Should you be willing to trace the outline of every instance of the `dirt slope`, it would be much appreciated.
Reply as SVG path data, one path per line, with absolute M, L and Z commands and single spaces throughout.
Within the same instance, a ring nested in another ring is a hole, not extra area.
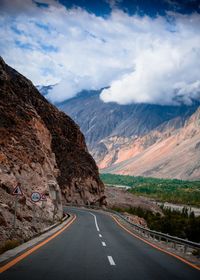
M 126 145 L 125 147 L 118 151 L 118 156 L 113 165 L 108 168 L 102 169 L 102 173 L 111 173 L 158 177 L 161 178 L 200 179 L 200 108 L 198 108 L 196 112 L 187 120 L 182 128 L 169 130 L 162 132 L 155 131 L 145 137 L 132 141 L 131 145 Z M 148 137 L 152 139 L 154 135 L 155 138 L 146 149 L 144 144 Z

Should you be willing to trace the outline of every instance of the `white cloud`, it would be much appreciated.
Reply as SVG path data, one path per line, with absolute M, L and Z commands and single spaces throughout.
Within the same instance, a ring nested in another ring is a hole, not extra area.
M 56 1 L 52 0 L 46 0 L 40 1 L 50 5 L 45 8 L 40 8 L 30 0 L 25 1 L 19 0 L 5 0 L 1 2 L 0 23 L 0 50 L 2 55 L 9 64 L 25 75 L 36 84 L 57 84 L 49 94 L 49 98 L 53 101 L 62 101 L 75 95 L 83 89 L 98 89 L 109 86 L 111 88 L 103 90 L 101 97 L 104 102 L 114 101 L 123 104 L 134 102 L 143 102 L 165 104 L 172 104 L 181 99 L 186 103 L 190 103 L 192 98 L 199 98 L 200 82 L 200 16 L 196 14 L 191 15 L 169 14 L 167 18 L 159 16 L 153 19 L 149 17 L 131 16 L 115 9 L 110 16 L 106 18 L 98 17 L 79 8 L 67 9 Z

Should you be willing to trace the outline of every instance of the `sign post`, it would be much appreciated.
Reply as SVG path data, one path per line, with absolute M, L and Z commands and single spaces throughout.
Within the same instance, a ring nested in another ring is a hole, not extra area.
M 14 210 L 13 225 L 14 230 L 16 227 L 16 216 L 17 210 L 18 198 L 19 196 L 23 196 L 23 193 L 19 185 L 19 183 L 14 189 L 12 194 L 15 196 Z
M 42 210 L 41 221 L 42 223 L 43 217 L 43 211 L 45 207 L 44 204 L 46 200 L 47 202 L 47 199 L 45 195 L 46 194 L 41 194 L 41 199 L 40 199 L 42 202 Z
M 33 224 L 35 224 L 36 220 L 36 206 L 35 208 L 36 204 L 35 203 L 39 202 L 41 198 L 41 196 L 39 192 L 33 192 L 31 195 L 31 199 L 34 204 L 33 213 Z

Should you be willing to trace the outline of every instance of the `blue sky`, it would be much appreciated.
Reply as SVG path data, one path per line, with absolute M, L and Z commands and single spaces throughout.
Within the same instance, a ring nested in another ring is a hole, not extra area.
M 33 81 L 34 85 L 42 85 L 57 84 L 49 93 L 48 98 L 55 103 L 74 96 L 82 90 L 93 90 L 108 87 L 102 91 L 101 97 L 104 102 L 116 102 L 120 104 L 138 103 L 142 102 L 158 104 L 176 104 L 176 99 L 190 105 L 192 99 L 200 99 L 200 5 L 199 1 L 187 0 L 178 1 L 172 0 L 145 0 L 101 0 L 97 1 L 81 0 L 59 0 L 0 0 L 0 52 L 5 61 Z
M 93 0 L 60 0 L 59 2 L 66 6 L 67 8 L 71 8 L 74 6 L 78 6 L 86 10 L 91 13 L 93 13 L 98 16 L 107 15 L 111 13 L 113 8 L 122 10 L 130 15 L 137 13 L 141 15 L 148 15 L 155 18 L 158 14 L 162 15 L 166 15 L 166 11 L 173 11 L 182 13 L 187 14 L 194 12 L 200 12 L 199 1 L 195 0 L 194 1 L 184 0 L 179 1 L 173 0 L 170 1 L 166 0 L 125 0 L 111 1 L 101 0 L 97 1 Z

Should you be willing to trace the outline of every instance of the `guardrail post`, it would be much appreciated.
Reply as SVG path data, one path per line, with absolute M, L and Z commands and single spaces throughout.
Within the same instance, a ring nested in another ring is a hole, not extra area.
M 188 246 L 186 245 L 184 245 L 184 254 L 188 253 L 187 252 L 187 250 Z
M 175 241 L 174 243 L 174 248 L 176 251 L 176 247 L 177 243 Z

